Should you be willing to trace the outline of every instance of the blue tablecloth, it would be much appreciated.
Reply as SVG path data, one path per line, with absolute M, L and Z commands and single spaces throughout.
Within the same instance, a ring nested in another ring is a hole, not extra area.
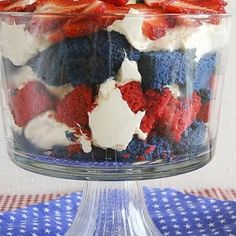
M 150 189 L 144 188 L 146 201 L 150 215 L 160 231 L 165 236 L 176 236 L 181 235 L 185 236 L 189 235 L 194 236 L 209 236 L 213 235 L 226 236 L 236 236 L 236 202 L 232 201 L 224 201 L 190 195 L 170 189 Z M 16 210 L 0 213 L 0 236 L 63 236 L 70 226 L 80 204 L 82 193 L 78 192 L 67 195 L 51 201 L 33 205 Z

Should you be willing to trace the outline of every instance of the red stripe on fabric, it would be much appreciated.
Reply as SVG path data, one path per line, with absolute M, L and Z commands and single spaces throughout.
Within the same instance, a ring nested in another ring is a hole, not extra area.
M 11 201 L 9 201 L 9 205 L 8 209 L 12 209 L 17 207 L 17 201 L 16 203 L 17 195 L 13 195 L 9 200 Z
M 4 197 L 3 200 L 2 204 L 1 205 L 0 211 L 4 211 L 9 200 L 10 196 L 8 195 Z

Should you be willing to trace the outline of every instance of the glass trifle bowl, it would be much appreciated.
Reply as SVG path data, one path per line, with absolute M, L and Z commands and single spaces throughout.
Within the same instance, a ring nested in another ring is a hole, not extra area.
M 207 12 L 200 14 L 169 13 L 143 4 L 134 4 L 116 7 L 109 3 L 95 1 L 67 2 L 74 5 L 73 11 L 65 12 L 66 6 L 58 7 L 56 12 L 52 12 L 49 6 L 41 5 L 40 1 L 27 7 L 28 12 L 5 12 L 0 12 L 0 41 L 2 58 L 1 101 L 4 126 L 8 152 L 12 161 L 20 167 L 36 173 L 62 178 L 87 180 L 80 209 L 68 235 L 160 235 L 147 213 L 142 193 L 135 181 L 140 180 L 166 177 L 191 171 L 202 167 L 212 159 L 215 149 L 225 66 L 229 38 L 230 18 L 228 14 L 211 14 Z

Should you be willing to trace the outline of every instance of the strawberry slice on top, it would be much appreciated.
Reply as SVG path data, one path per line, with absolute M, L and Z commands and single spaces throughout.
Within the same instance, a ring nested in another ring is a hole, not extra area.
M 0 7 L 1 11 L 10 12 L 32 12 L 34 11 L 36 7 L 36 3 L 31 1 L 21 0 L 17 0 L 19 1 L 2 1 L 4 2 L 0 3 Z M 6 6 L 2 8 L 2 4 Z M 7 2 L 9 3 L 11 4 L 7 4 Z
M 165 7 L 163 6 L 168 5 L 172 2 L 176 0 L 144 0 L 145 4 L 152 7 Z
M 75 37 L 87 35 L 89 34 L 97 31 L 108 26 L 114 22 L 120 16 L 114 16 L 111 14 L 117 12 L 117 8 L 114 5 L 97 0 L 94 1 L 94 2 L 90 4 L 82 11 L 80 15 L 76 16 L 73 17 L 67 20 L 63 26 L 62 29 L 66 37 L 72 38 Z M 107 13 L 104 16 L 103 13 Z
M 79 13 L 90 4 L 95 0 L 65 0 L 37 0 L 36 9 L 35 13 L 49 13 L 58 14 L 75 13 Z
M 216 14 L 218 13 L 217 10 L 202 6 L 197 4 L 193 4 L 184 0 L 177 0 L 170 2 L 166 5 L 162 5 L 163 9 L 171 13 L 175 13 L 192 14 Z
M 163 14 L 162 16 L 163 12 L 160 11 L 160 14 L 161 15 L 151 16 L 144 20 L 142 28 L 142 31 L 145 36 L 152 40 L 155 40 L 164 36 L 166 32 L 166 31 L 169 27 L 169 24 L 167 19 Z

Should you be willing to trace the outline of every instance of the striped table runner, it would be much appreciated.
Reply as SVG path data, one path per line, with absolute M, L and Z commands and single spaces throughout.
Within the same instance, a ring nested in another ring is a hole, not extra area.
M 56 193 L 58 194 L 46 194 L 26 195 L 0 195 L 0 211 L 6 211 L 11 210 L 29 205 L 40 203 L 55 199 L 66 194 L 60 193 L 62 194 Z M 191 190 L 186 190 L 185 193 L 190 194 L 197 195 L 195 196 L 211 197 L 220 200 L 236 200 L 236 190 L 225 190 L 217 188 L 213 188 L 211 189 Z

